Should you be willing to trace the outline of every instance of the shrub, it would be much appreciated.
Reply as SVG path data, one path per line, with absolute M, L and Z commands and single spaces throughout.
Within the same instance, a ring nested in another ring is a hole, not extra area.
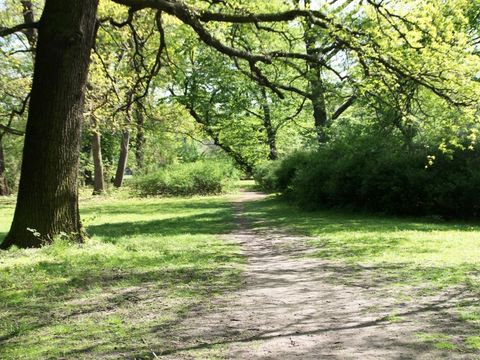
M 262 191 L 269 193 L 279 191 L 278 186 L 278 180 L 276 175 L 276 171 L 281 164 L 281 161 L 270 161 L 256 166 L 253 173 L 253 177 L 255 181 L 258 185 Z
M 204 160 L 196 162 L 170 165 L 156 172 L 136 178 L 132 181 L 132 186 L 140 196 L 158 195 L 171 196 L 207 195 L 224 193 L 232 188 L 234 184 L 239 178 L 238 172 L 232 164 L 226 161 L 220 160 Z
M 276 170 L 275 169 L 275 174 L 277 181 L 278 190 L 288 194 L 289 188 L 299 169 L 305 168 L 309 161 L 310 154 L 307 152 L 296 151 L 282 161 L 281 166 L 278 166 Z
M 408 151 L 394 139 L 368 136 L 364 136 L 348 141 L 337 141 L 310 152 L 296 153 L 273 165 L 265 177 L 269 181 L 268 186 L 282 192 L 305 208 L 332 207 L 347 207 L 400 215 L 440 215 L 446 217 L 456 217 L 471 218 L 480 216 L 480 151 L 465 150 L 454 153 L 452 158 L 438 151 L 432 154 L 420 149 Z M 435 155 L 435 160 L 432 165 L 427 166 L 427 155 Z
M 309 154 L 308 152 L 297 151 L 292 154 L 281 161 L 278 160 L 274 161 L 270 161 L 257 166 L 254 171 L 254 179 L 261 189 L 266 192 L 281 192 L 285 193 L 288 192 L 289 187 L 298 170 L 302 168 L 306 165 Z

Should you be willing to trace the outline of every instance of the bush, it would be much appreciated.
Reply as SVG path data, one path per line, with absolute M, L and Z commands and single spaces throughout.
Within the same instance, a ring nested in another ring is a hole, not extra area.
M 254 171 L 254 179 L 261 189 L 266 192 L 281 192 L 286 193 L 293 180 L 298 170 L 302 168 L 306 165 L 309 154 L 310 153 L 297 151 L 281 161 L 277 160 L 268 162 L 257 166 Z
M 208 195 L 223 193 L 233 188 L 234 184 L 239 178 L 238 172 L 232 164 L 226 161 L 220 160 L 204 160 L 199 162 L 177 164 L 168 166 L 157 172 L 136 178 L 132 181 L 132 186 L 140 196 L 158 195 L 173 196 Z
M 269 193 L 275 192 L 279 191 L 278 186 L 278 179 L 276 175 L 276 171 L 281 164 L 281 161 L 270 161 L 256 166 L 253 173 L 253 177 L 255 181 L 262 191 Z
M 446 217 L 455 217 L 472 218 L 480 216 L 480 151 L 465 150 L 454 153 L 453 158 L 438 151 L 432 154 L 422 150 L 408 151 L 394 139 L 364 136 L 350 141 L 338 141 L 308 153 L 296 153 L 270 166 L 268 172 L 264 170 L 263 182 L 268 182 L 268 186 L 287 195 L 305 208 L 333 207 L 346 207 L 399 215 L 440 215 Z M 435 155 L 435 160 L 432 165 L 427 166 L 427 155 Z

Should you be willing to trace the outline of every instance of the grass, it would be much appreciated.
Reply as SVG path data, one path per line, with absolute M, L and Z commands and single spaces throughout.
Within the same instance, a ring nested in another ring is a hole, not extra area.
M 242 262 L 238 247 L 221 240 L 219 236 L 233 230 L 233 210 L 226 197 L 201 197 L 185 199 L 132 199 L 116 193 L 111 196 L 96 198 L 84 196 L 80 206 L 91 238 L 85 245 L 71 245 L 64 239 L 42 249 L 0 252 L 0 359 L 77 358 L 152 358 L 154 354 L 167 354 L 182 342 L 180 323 L 199 306 L 208 307 L 209 300 L 219 294 L 229 293 L 238 287 Z M 414 336 L 417 342 L 436 351 L 476 354 L 480 352 L 480 280 L 480 225 L 473 223 L 458 223 L 429 219 L 395 218 L 328 210 L 313 212 L 303 211 L 277 198 L 244 204 L 246 213 L 256 229 L 285 228 L 291 232 L 310 236 L 309 244 L 314 250 L 312 256 L 340 266 L 331 281 L 352 286 L 368 286 L 374 295 L 397 296 L 398 309 L 393 309 L 385 321 L 396 324 L 409 320 L 402 306 L 441 293 L 460 294 L 453 308 L 430 309 L 429 326 Z M 14 199 L 8 198 L 0 201 L 0 234 L 6 234 L 13 211 Z M 222 350 L 211 347 L 209 357 L 215 359 Z M 241 183 L 248 190 L 254 190 L 254 183 Z
M 271 198 L 263 202 L 247 205 L 248 215 L 255 221 L 257 229 L 276 227 L 285 227 L 291 231 L 311 237 L 310 244 L 316 249 L 314 256 L 322 259 L 339 260 L 352 265 L 367 266 L 382 266 L 382 271 L 391 270 L 395 273 L 407 271 L 409 276 L 397 278 L 398 284 L 428 283 L 440 287 L 466 283 L 477 286 L 478 274 L 480 267 L 480 224 L 456 223 L 405 218 L 395 218 L 330 210 L 311 212 L 303 211 L 278 199 Z
M 255 182 L 254 180 L 240 180 L 236 183 L 236 187 L 244 191 L 261 191 L 261 190 Z
M 458 350 L 457 346 L 452 342 L 452 337 L 448 335 L 441 333 L 425 333 L 421 332 L 416 334 L 417 338 L 422 342 L 432 344 L 436 349 L 443 350 Z
M 233 226 L 233 210 L 225 197 L 214 197 L 179 199 L 126 199 L 120 198 L 88 198 L 81 201 L 82 214 L 91 238 L 85 245 L 73 245 L 64 240 L 57 240 L 55 244 L 41 249 L 15 250 L 0 253 L 0 359 L 80 358 L 153 358 L 153 351 L 157 354 L 170 351 L 178 339 L 177 324 L 194 309 L 218 294 L 232 291 L 238 287 L 242 261 L 237 246 L 221 240 L 219 236 L 231 231 Z M 0 202 L 0 234 L 6 234 L 12 216 L 14 203 L 11 198 Z
M 478 301 L 480 293 L 480 225 L 475 223 L 448 222 L 432 219 L 397 218 L 332 210 L 310 212 L 301 210 L 279 198 L 271 197 L 264 201 L 246 205 L 248 215 L 258 230 L 270 228 L 284 228 L 293 233 L 302 234 L 310 237 L 309 244 L 314 250 L 312 256 L 338 265 L 338 274 L 330 281 L 355 286 L 366 286 L 380 294 L 396 296 L 399 304 L 416 301 L 421 298 L 447 292 L 463 294 L 454 310 L 440 316 L 450 316 L 451 326 L 438 325 L 444 336 L 449 338 L 455 334 L 455 344 L 445 341 L 429 341 L 438 349 L 457 351 L 480 350 L 480 305 Z M 402 320 L 396 317 L 395 321 Z

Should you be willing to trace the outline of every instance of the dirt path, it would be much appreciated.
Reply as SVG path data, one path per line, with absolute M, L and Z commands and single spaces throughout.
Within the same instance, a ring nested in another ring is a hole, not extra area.
M 356 281 L 344 282 L 351 270 L 346 266 L 338 263 L 307 258 L 306 238 L 293 236 L 274 230 L 264 233 L 254 232 L 242 214 L 244 202 L 261 199 L 263 195 L 246 191 L 234 200 L 239 228 L 227 238 L 240 244 L 247 259 L 245 283 L 241 290 L 227 298 L 217 299 L 196 313 L 180 325 L 182 336 L 177 350 L 164 356 L 170 359 L 210 358 L 218 356 L 229 359 L 450 359 L 475 359 L 472 355 L 437 349 L 418 340 L 418 332 L 440 332 L 443 327 L 455 326 L 448 314 L 459 298 L 457 291 L 430 298 L 412 299 L 402 302 L 379 285 L 367 268 Z

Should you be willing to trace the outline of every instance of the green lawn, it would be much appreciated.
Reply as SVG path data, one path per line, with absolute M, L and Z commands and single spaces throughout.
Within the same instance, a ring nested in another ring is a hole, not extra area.
M 180 319 L 188 316 L 189 310 L 215 295 L 231 291 L 237 287 L 243 261 L 236 246 L 221 240 L 218 236 L 233 230 L 233 210 L 226 197 L 206 197 L 185 199 L 121 199 L 103 198 L 82 200 L 81 205 L 84 221 L 91 238 L 86 244 L 72 246 L 61 239 L 55 244 L 42 249 L 16 250 L 0 253 L 0 359 L 81 358 L 99 358 L 107 354 L 112 358 L 122 357 L 151 358 L 153 342 L 156 352 L 169 351 L 175 340 L 175 327 Z M 0 203 L 0 237 L 7 232 L 13 211 L 13 201 L 6 199 Z
M 213 296 L 231 292 L 239 286 L 243 260 L 236 245 L 227 243 L 219 237 L 234 229 L 233 209 L 226 196 L 180 199 L 128 199 L 117 193 L 114 197 L 84 198 L 81 202 L 83 218 L 91 238 L 86 244 L 73 246 L 62 239 L 44 249 L 16 250 L 0 253 L 0 359 L 76 358 L 152 358 L 152 349 L 159 354 L 173 349 L 181 332 L 178 321 L 189 316 L 191 308 L 207 303 Z M 446 326 L 417 334 L 418 342 L 436 348 L 457 352 L 476 352 L 480 349 L 480 308 L 478 302 L 480 291 L 480 225 L 465 223 L 423 219 L 396 218 L 336 211 L 306 212 L 275 198 L 245 204 L 245 212 L 257 230 L 278 228 L 310 236 L 309 245 L 315 250 L 311 256 L 342 265 L 342 272 L 330 280 L 348 285 L 367 285 L 372 288 L 372 293 L 398 296 L 399 303 L 407 303 L 453 289 L 461 289 L 467 296 L 457 303 Z M 5 234 L 11 220 L 14 203 L 12 199 L 2 199 L 0 203 L 0 234 Z M 393 314 L 390 321 L 403 321 L 401 314 Z
M 278 198 L 271 197 L 264 201 L 248 204 L 245 209 L 256 229 L 282 228 L 296 234 L 303 234 L 309 237 L 308 244 L 315 250 L 311 256 L 340 264 L 338 274 L 330 281 L 355 286 L 367 286 L 378 294 L 397 296 L 399 303 L 416 301 L 426 296 L 432 296 L 448 291 L 461 294 L 463 300 L 459 300 L 453 312 L 451 331 L 439 334 L 419 334 L 419 341 L 430 342 L 432 346 L 448 348 L 457 351 L 471 351 L 480 350 L 480 225 L 473 223 L 452 222 L 430 219 L 397 218 L 332 210 L 314 211 L 303 211 Z M 457 341 L 446 344 L 455 334 Z M 441 340 L 432 341 L 436 337 Z

